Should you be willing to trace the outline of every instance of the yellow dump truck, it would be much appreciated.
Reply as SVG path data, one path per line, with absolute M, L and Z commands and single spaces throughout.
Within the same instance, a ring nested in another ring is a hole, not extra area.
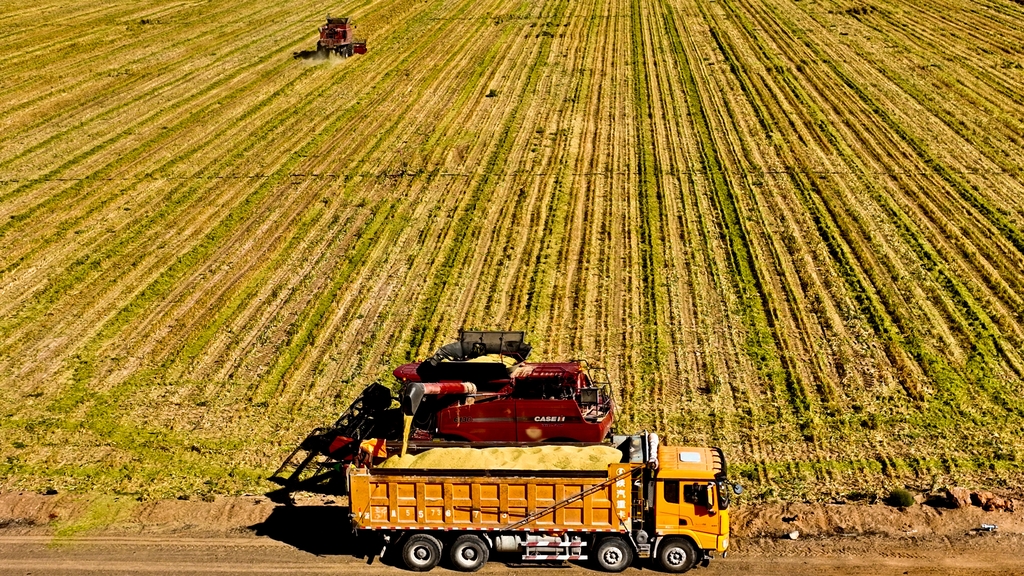
M 720 449 L 699 447 L 659 447 L 655 434 L 616 438 L 622 457 L 601 470 L 431 469 L 381 468 L 349 470 L 351 516 L 354 530 L 361 536 L 378 535 L 411 571 L 428 571 L 446 557 L 454 569 L 471 572 L 483 567 L 492 552 L 517 554 L 524 560 L 593 560 L 600 569 L 612 572 L 624 571 L 637 558 L 650 558 L 664 571 L 679 573 L 709 561 L 713 553 L 728 550 L 728 511 L 730 492 L 740 490 L 727 481 L 725 460 Z

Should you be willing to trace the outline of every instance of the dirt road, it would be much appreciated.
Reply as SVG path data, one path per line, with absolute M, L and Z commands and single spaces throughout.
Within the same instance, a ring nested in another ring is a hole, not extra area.
M 0 536 L 0 575 L 135 574 L 173 575 L 198 574 L 330 574 L 395 575 L 406 571 L 376 561 L 370 564 L 351 555 L 315 554 L 269 538 L 248 536 L 199 538 L 191 536 L 154 536 L 84 537 L 64 540 L 43 536 Z M 845 575 L 1007 575 L 1024 573 L 1020 553 L 1024 548 L 1024 540 L 1014 535 L 988 535 L 958 546 L 932 542 L 922 543 L 896 542 L 882 538 L 860 538 L 850 541 L 833 539 L 802 542 L 747 542 L 744 550 L 712 562 L 709 568 L 693 572 L 709 576 L 726 574 L 808 576 Z M 527 575 L 596 573 L 583 566 L 537 565 L 491 562 L 482 570 L 481 574 L 520 574 Z M 439 567 L 434 573 L 451 573 Z M 626 573 L 639 573 L 635 567 Z
M 401 574 L 407 571 L 361 557 L 369 551 L 355 543 L 346 530 L 347 509 L 312 497 L 296 506 L 276 506 L 261 497 L 219 497 L 214 502 L 169 500 L 148 502 L 121 501 L 71 494 L 48 496 L 26 493 L 0 494 L 0 576 L 160 574 Z M 733 516 L 733 548 L 726 559 L 716 558 L 707 569 L 696 570 L 692 574 L 707 575 L 863 576 L 1024 575 L 1024 512 L 985 512 L 978 508 L 948 509 L 920 506 L 899 510 L 884 505 L 780 504 L 737 506 Z M 512 558 L 493 558 L 482 574 L 598 574 L 584 566 L 545 566 L 516 564 Z M 988 533 L 977 530 L 983 524 L 998 524 L 998 531 Z M 779 538 L 793 531 L 800 532 L 796 541 Z M 451 573 L 439 567 L 434 573 Z

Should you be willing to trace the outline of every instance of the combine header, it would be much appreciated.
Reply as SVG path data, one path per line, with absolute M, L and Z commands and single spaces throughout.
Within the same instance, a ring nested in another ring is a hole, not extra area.
M 317 45 L 317 52 L 324 56 L 332 52 L 344 57 L 351 57 L 354 53 L 365 54 L 367 50 L 366 45 L 366 39 L 354 39 L 354 30 L 355 26 L 348 17 L 332 18 L 328 14 L 326 24 L 319 28 L 319 39 Z

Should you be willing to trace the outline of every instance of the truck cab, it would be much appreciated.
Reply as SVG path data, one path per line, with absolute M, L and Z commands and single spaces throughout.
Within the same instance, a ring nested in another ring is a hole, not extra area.
M 645 517 L 645 527 L 652 531 L 655 548 L 650 551 L 669 570 L 673 565 L 673 545 L 677 547 L 691 544 L 698 550 L 712 550 L 725 551 L 728 547 L 730 487 L 726 483 L 724 459 L 719 448 L 662 446 L 658 448 L 658 468 L 648 487 L 651 509 Z M 675 550 L 675 557 L 686 556 Z

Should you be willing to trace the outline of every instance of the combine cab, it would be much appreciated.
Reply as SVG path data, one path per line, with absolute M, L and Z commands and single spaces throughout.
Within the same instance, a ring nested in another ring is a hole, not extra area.
M 401 386 L 398 397 L 392 397 L 390 389 L 377 383 L 367 387 L 333 426 L 315 429 L 294 451 L 270 479 L 283 487 L 269 495 L 282 502 L 290 492 L 299 490 L 332 494 L 347 494 L 345 467 L 368 466 L 401 449 L 405 420 L 411 420 L 408 450 L 413 453 L 436 447 L 470 445 L 478 447 L 540 444 L 553 442 L 589 444 L 605 442 L 610 436 L 614 413 L 606 372 L 579 361 L 556 363 L 526 363 L 532 348 L 523 341 L 524 332 L 495 332 L 461 331 L 459 341 L 446 345 L 425 361 L 402 365 L 393 371 Z
M 328 14 L 326 24 L 319 28 L 319 39 L 317 45 L 317 52 L 324 55 L 333 52 L 343 57 L 349 57 L 356 53 L 361 54 L 366 54 L 366 40 L 354 38 L 354 30 L 355 26 L 348 17 L 340 18 L 331 18 Z

